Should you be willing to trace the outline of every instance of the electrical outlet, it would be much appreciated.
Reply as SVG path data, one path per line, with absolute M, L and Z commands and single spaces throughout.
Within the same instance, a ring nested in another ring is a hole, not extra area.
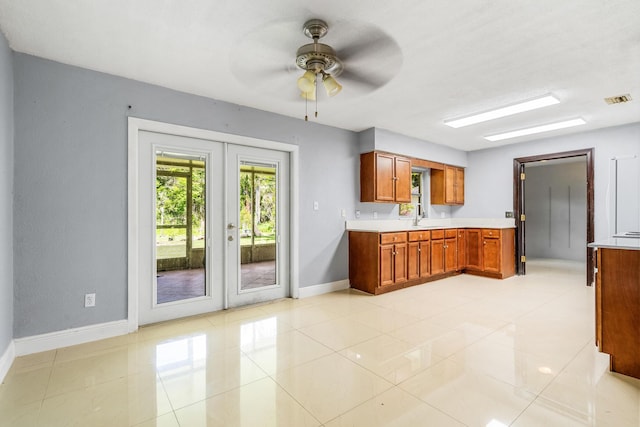
M 346 218 L 346 211 L 345 209 L 341 209 L 341 217 Z
M 95 305 L 95 298 L 96 294 L 94 293 L 88 293 L 90 294 L 85 294 L 85 307 L 94 307 Z
M 318 211 L 319 209 L 319 203 L 318 201 L 314 201 L 313 204 L 313 209 L 314 211 Z
M 514 212 L 512 211 L 506 211 L 505 214 L 505 218 L 514 218 Z
M 373 214 L 373 219 L 377 219 L 378 216 L 376 211 L 374 211 Z

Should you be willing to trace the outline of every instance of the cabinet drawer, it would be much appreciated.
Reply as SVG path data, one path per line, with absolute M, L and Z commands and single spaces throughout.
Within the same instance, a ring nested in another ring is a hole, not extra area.
M 426 230 L 422 230 L 424 231 L 412 231 L 408 233 L 409 241 L 411 242 L 418 241 L 422 241 L 429 240 L 430 238 L 430 231 Z
M 380 234 L 380 243 L 383 244 L 388 244 L 401 243 L 406 242 L 407 238 L 407 233 L 405 232 L 400 232 L 398 233 L 384 233 Z
M 499 238 L 500 236 L 500 230 L 498 229 L 483 229 L 483 237 L 486 238 Z
M 457 235 L 457 229 L 446 229 L 445 232 L 445 238 L 455 238 Z
M 443 239 L 444 237 L 444 231 L 446 230 L 440 229 L 438 230 L 431 230 L 431 238 L 434 239 Z

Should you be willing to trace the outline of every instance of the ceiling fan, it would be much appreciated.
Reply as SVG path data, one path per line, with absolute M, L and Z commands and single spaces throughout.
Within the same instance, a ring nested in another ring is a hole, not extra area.
M 297 85 L 301 92 L 301 96 L 308 100 L 316 100 L 317 85 L 318 79 L 321 79 L 328 96 L 335 96 L 342 90 L 342 86 L 335 79 L 343 70 L 343 64 L 332 47 L 323 43 L 319 43 L 319 39 L 325 36 L 328 31 L 328 25 L 323 21 L 319 19 L 311 19 L 304 24 L 303 29 L 303 33 L 308 37 L 312 39 L 313 43 L 303 45 L 297 50 L 296 59 L 296 64 L 300 69 L 305 70 L 304 74 L 298 79 Z
M 282 100 L 303 99 L 316 102 L 324 96 L 334 96 L 340 93 L 348 100 L 370 93 L 387 84 L 400 70 L 402 63 L 402 52 L 396 41 L 374 24 L 355 20 L 337 20 L 331 24 L 331 32 L 327 39 L 331 39 L 331 45 L 319 41 L 329 34 L 329 26 L 324 19 L 307 19 L 302 26 L 302 32 L 313 41 L 302 46 L 291 35 L 300 29 L 300 19 L 288 20 L 280 19 L 255 29 L 239 40 L 232 51 L 231 64 L 235 76 L 254 92 L 270 92 Z M 292 79 L 292 70 L 302 70 L 303 74 L 297 78 L 297 86 Z M 321 85 L 325 90 L 317 90 Z

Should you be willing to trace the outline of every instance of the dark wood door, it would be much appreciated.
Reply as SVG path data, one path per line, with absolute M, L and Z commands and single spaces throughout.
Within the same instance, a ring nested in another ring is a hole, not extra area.
M 445 254 L 445 272 L 450 272 L 456 270 L 458 265 L 457 258 L 457 241 L 456 236 L 452 238 L 446 238 L 445 241 L 444 256 Z
M 401 203 L 411 203 L 411 160 L 400 157 L 395 157 L 395 201 Z
M 402 283 L 407 281 L 408 274 L 407 269 L 407 243 L 394 245 L 394 283 Z
M 455 204 L 456 202 L 455 186 L 456 180 L 456 168 L 449 166 L 445 166 L 445 180 L 444 178 L 445 186 L 445 204 Z
M 444 273 L 444 239 L 432 239 L 431 242 L 431 273 L 432 275 Z
M 456 168 L 455 179 L 455 204 L 464 204 L 464 168 Z
M 394 283 L 394 245 L 384 245 L 380 247 L 380 286 L 390 285 Z
M 408 269 L 407 276 L 409 280 L 417 279 L 417 278 L 421 277 L 421 242 L 410 242 L 407 247 L 408 253 L 408 263 L 407 261 Z
M 395 177 L 394 172 L 395 156 L 382 153 L 376 153 L 376 194 L 375 199 L 379 201 L 395 201 Z
M 482 256 L 483 246 L 482 229 L 466 229 L 467 249 L 467 268 L 481 271 L 483 268 Z
M 420 263 L 419 261 L 420 269 L 420 277 L 427 277 L 431 275 L 431 255 L 430 257 L 431 249 L 431 245 L 430 241 L 421 241 L 419 243 Z
M 491 272 L 500 273 L 501 271 L 500 259 L 501 251 L 501 242 L 499 238 L 484 238 L 483 245 L 483 270 L 487 272 Z
M 466 230 L 459 228 L 457 238 L 457 262 L 458 270 L 465 270 L 467 263 L 467 255 Z

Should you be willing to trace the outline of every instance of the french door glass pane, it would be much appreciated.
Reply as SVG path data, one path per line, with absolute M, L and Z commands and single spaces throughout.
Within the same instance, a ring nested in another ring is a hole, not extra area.
M 277 223 L 277 174 L 277 170 L 274 165 L 248 162 L 241 162 L 239 175 L 240 183 L 239 207 L 240 229 L 239 229 L 241 260 L 240 290 L 246 290 L 276 285 Z
M 206 193 L 205 189 L 206 177 L 206 166 L 203 158 L 175 153 L 157 152 L 156 157 L 156 254 L 157 279 L 156 300 L 158 304 L 205 296 L 206 292 L 206 268 L 205 264 L 206 254 Z

